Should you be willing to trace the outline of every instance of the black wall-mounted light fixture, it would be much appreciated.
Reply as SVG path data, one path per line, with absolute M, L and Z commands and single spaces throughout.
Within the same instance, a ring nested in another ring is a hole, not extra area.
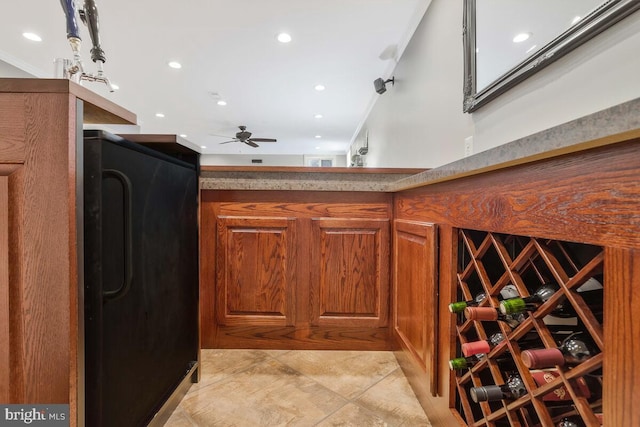
M 386 81 L 381 78 L 374 80 L 374 85 L 375 89 L 378 94 L 382 94 L 386 92 L 386 84 L 390 82 L 394 85 L 394 77 L 390 77 L 392 78 L 386 80 Z

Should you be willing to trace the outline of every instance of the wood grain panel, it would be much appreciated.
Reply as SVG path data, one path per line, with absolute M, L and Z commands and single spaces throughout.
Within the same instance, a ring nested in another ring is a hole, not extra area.
M 200 334 L 202 348 L 213 348 L 215 339 L 217 323 L 215 320 L 216 288 L 216 225 L 215 206 L 211 203 L 200 204 L 200 219 L 201 223 L 200 232 L 200 287 L 199 298 L 200 320 Z
M 437 306 L 436 291 L 437 287 L 436 252 L 436 233 L 437 227 L 433 224 L 397 220 L 393 222 L 395 227 L 394 242 L 394 328 L 401 342 L 416 360 L 423 370 L 431 374 L 435 364 L 436 331 Z
M 388 317 L 389 273 L 389 224 L 387 220 L 343 219 L 314 219 L 313 224 L 311 287 L 311 325 L 316 326 L 328 326 L 333 325 L 382 327 L 387 325 Z
M 308 327 L 304 328 L 298 327 L 232 326 L 222 326 L 218 328 L 216 339 L 216 348 L 276 349 L 285 350 L 349 350 L 378 351 L 391 350 L 389 332 L 389 328 L 350 327 L 346 326 L 330 327 Z
M 75 129 L 75 116 L 70 114 L 70 109 L 75 108 L 75 102 L 71 106 L 69 94 L 34 94 L 24 96 L 25 130 L 25 167 L 10 176 L 9 183 L 10 224 L 12 238 L 10 252 L 11 298 L 11 401 L 17 403 L 70 403 L 71 383 L 76 381 L 76 373 L 71 371 L 75 354 L 71 354 L 78 336 L 77 323 L 70 304 L 78 290 L 74 288 L 76 272 L 70 270 L 76 259 L 75 243 L 71 246 L 70 224 L 75 206 L 75 194 L 70 187 L 75 178 L 69 171 L 75 168 L 69 141 L 71 129 Z M 75 407 L 71 412 L 75 417 Z
M 9 211 L 8 178 L 5 176 L 0 176 L 0 402 L 9 402 L 10 396 L 10 325 L 9 302 L 10 298 L 9 289 Z
M 223 325 L 254 324 L 273 325 L 290 325 L 294 324 L 295 306 L 295 220 L 290 218 L 248 217 L 223 217 L 218 218 L 217 282 L 218 288 L 217 321 Z
M 20 163 L 24 162 L 25 156 L 25 134 L 26 130 L 25 121 L 25 96 L 21 94 L 0 94 L 0 116 L 3 120 L 0 120 L 0 163 Z
M 603 368 L 604 381 L 603 400 L 606 421 L 606 425 L 615 426 L 640 426 L 640 409 L 636 406 L 640 398 L 640 367 L 636 361 L 640 350 L 640 313 L 637 309 L 640 305 L 640 249 L 627 250 L 616 248 L 605 248 L 605 281 L 604 304 L 605 320 L 603 325 L 605 342 Z
M 640 172 L 640 160 L 639 139 L 628 142 L 595 149 L 579 153 L 445 183 L 431 185 L 420 189 L 399 193 L 396 199 L 396 214 L 401 218 L 447 223 L 456 227 L 489 230 L 502 233 L 528 235 L 607 246 L 634 247 L 640 246 L 640 217 L 637 213 L 637 202 L 640 198 L 640 186 L 636 184 Z
M 65 79 L 35 79 L 13 78 L 0 78 L 0 92 L 34 94 L 71 94 L 75 100 L 76 97 L 85 101 L 83 123 L 108 124 L 136 124 L 137 120 L 136 115 L 111 101 L 76 83 Z
M 301 204 L 317 203 L 328 204 L 347 204 L 351 205 L 366 204 L 383 204 L 389 206 L 392 199 L 392 195 L 388 193 L 368 192 L 346 192 L 324 191 L 272 191 L 254 190 L 250 191 L 242 190 L 204 190 L 202 193 L 202 199 L 203 203 L 214 202 L 222 203 L 227 202 L 246 203 L 250 204 L 254 203 Z
M 283 215 L 299 217 L 327 217 L 350 218 L 388 218 L 389 204 L 359 204 L 337 203 L 270 203 L 266 202 L 258 203 L 254 202 L 244 203 L 237 203 L 221 203 L 219 209 L 219 215 L 232 216 L 248 215 L 247 214 L 272 216 L 279 215 Z

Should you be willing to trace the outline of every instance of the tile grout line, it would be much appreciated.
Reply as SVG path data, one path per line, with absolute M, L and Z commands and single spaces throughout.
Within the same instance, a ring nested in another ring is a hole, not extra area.
M 350 403 L 367 412 L 376 418 L 381 420 L 387 424 L 385 420 L 384 420 L 367 408 L 360 405 L 360 404 L 355 401 L 367 392 L 371 388 L 378 384 L 390 375 L 400 369 L 397 359 L 394 354 L 394 359 L 396 363 L 396 367 L 377 381 L 371 384 L 351 399 L 337 392 L 330 389 L 304 373 L 294 368 L 284 361 L 276 359 L 281 363 L 313 382 L 319 386 L 344 399 L 346 402 L 334 411 L 318 421 L 312 426 L 316 426 L 331 417 Z
M 308 420 L 314 423 L 309 425 L 316 426 L 329 419 L 350 404 L 354 405 L 359 410 L 388 425 L 388 421 L 383 418 L 372 410 L 358 403 L 358 399 L 361 399 L 364 394 L 381 383 L 381 382 L 400 371 L 404 375 L 393 352 L 389 352 L 393 357 L 395 367 L 372 383 L 363 388 L 359 387 L 355 388 L 357 394 L 350 398 L 342 395 L 342 394 L 327 387 L 308 375 L 306 372 L 295 368 L 285 361 L 280 358 L 289 354 L 292 350 L 279 353 L 273 353 L 263 350 L 253 349 L 259 354 L 265 357 L 260 360 L 251 360 L 249 365 L 239 370 L 228 373 L 215 381 L 210 383 L 203 387 L 196 390 L 191 390 L 185 395 L 185 399 L 191 395 L 195 394 L 208 389 L 212 386 L 217 385 L 221 382 L 227 380 L 235 375 L 241 374 L 260 365 L 274 361 L 286 367 L 296 374 L 299 375 L 312 383 L 317 387 L 339 398 L 339 406 L 335 409 L 317 421 Z M 181 401 L 179 405 L 183 414 L 189 423 L 194 427 L 206 427 L 201 425 L 192 418 L 191 413 L 184 408 Z M 407 424 L 404 421 L 399 424 L 393 424 L 398 427 Z M 225 349 L 211 349 L 214 350 L 227 350 Z

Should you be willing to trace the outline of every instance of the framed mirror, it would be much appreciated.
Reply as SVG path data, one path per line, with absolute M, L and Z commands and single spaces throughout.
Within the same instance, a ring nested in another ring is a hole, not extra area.
M 612 25 L 640 9 L 640 0 L 464 0 L 463 40 L 464 44 L 464 113 L 474 111 Z

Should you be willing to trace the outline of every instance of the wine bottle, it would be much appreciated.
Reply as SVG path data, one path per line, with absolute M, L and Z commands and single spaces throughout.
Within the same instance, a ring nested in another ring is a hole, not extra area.
M 556 424 L 556 427 L 586 427 L 586 425 L 580 416 L 571 416 L 569 417 L 565 417 Z
M 498 332 L 491 335 L 488 340 L 482 340 L 464 343 L 461 346 L 462 353 L 466 357 L 490 352 L 490 351 L 504 340 L 503 334 Z M 539 336 L 535 330 L 530 331 L 521 338 L 516 341 L 520 349 L 532 348 L 539 347 L 541 344 Z
M 474 300 L 466 301 L 459 301 L 449 304 L 448 308 L 451 313 L 461 313 L 468 307 L 473 307 L 477 306 L 483 302 L 486 298 L 486 292 L 481 292 L 475 295 Z
M 464 356 L 468 357 L 479 354 L 485 354 L 504 340 L 504 337 L 502 333 L 495 333 L 490 336 L 488 340 L 483 340 L 464 343 L 461 345 L 461 349 Z
M 550 283 L 545 283 L 534 292 L 533 296 L 512 298 L 500 302 L 500 309 L 501 313 L 506 315 L 510 314 L 521 313 L 525 311 L 533 311 L 550 298 L 558 289 L 557 285 Z
M 583 333 L 579 332 L 571 335 L 562 341 L 562 343 L 556 348 L 525 350 L 521 353 L 521 357 L 524 364 L 531 369 L 538 369 L 556 366 L 563 366 L 566 364 L 578 364 L 590 358 L 594 353 L 591 346 L 587 343 L 588 339 L 582 338 Z
M 450 370 L 460 370 L 473 367 L 484 359 L 484 354 L 479 354 L 469 357 L 465 357 L 455 358 L 448 361 Z
M 520 312 L 513 315 L 503 315 L 497 308 L 489 307 L 467 307 L 464 311 L 464 315 L 468 320 L 481 321 L 502 321 L 508 324 L 512 328 L 517 327 L 521 322 L 525 320 L 526 316 Z
M 521 378 L 517 373 L 513 373 L 508 378 L 505 384 L 476 387 L 470 389 L 470 394 L 473 402 L 508 400 L 514 400 L 528 393 Z M 564 385 L 542 396 L 542 400 L 551 405 L 558 404 L 571 400 L 570 394 Z M 532 376 L 537 385 L 541 386 L 556 379 L 559 375 L 556 371 L 548 370 L 542 371 L 531 371 Z M 576 382 L 579 390 L 583 397 L 590 398 L 591 394 L 585 382 L 581 378 Z
M 452 370 L 461 370 L 471 368 L 477 364 L 484 360 L 486 355 L 484 353 L 480 353 L 469 357 L 462 357 L 456 358 L 449 360 L 449 368 Z M 500 370 L 513 370 L 517 369 L 511 357 L 501 357 L 494 360 L 500 365 Z
M 487 296 L 484 291 L 477 294 L 476 295 L 473 300 L 467 301 L 459 301 L 449 304 L 449 311 L 452 313 L 462 313 L 466 307 L 475 307 L 481 304 L 485 300 Z M 498 299 L 501 300 L 516 297 L 519 295 L 514 285 L 505 285 L 498 296 Z
M 471 388 L 469 392 L 473 401 L 477 403 L 486 401 L 515 400 L 528 393 L 520 376 L 516 374 L 513 374 L 508 377 L 504 385 L 492 385 L 476 387 Z

